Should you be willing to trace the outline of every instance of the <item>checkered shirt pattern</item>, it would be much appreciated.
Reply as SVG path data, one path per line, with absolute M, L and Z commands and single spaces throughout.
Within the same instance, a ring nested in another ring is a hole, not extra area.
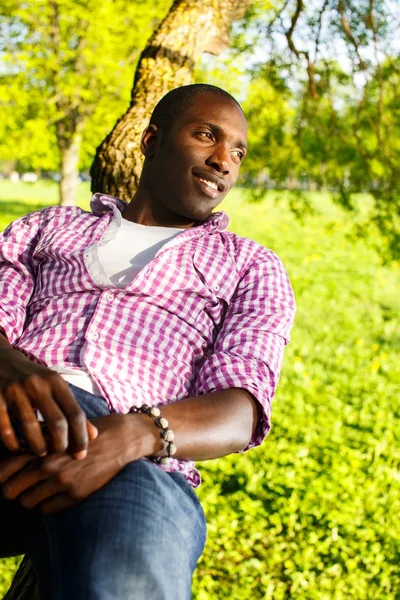
M 112 411 L 126 413 L 131 406 L 159 405 L 183 398 L 234 387 L 246 389 L 259 403 L 259 423 L 246 450 L 261 443 L 270 428 L 270 406 L 278 382 L 284 346 L 288 341 L 295 310 L 295 303 L 289 279 L 279 258 L 271 251 L 251 240 L 226 231 L 229 220 L 224 212 L 215 213 L 199 226 L 187 229 L 164 245 L 149 264 L 123 289 L 98 285 L 91 276 L 97 245 L 107 242 L 107 237 L 127 205 L 121 200 L 101 194 L 93 194 L 90 213 L 76 207 L 49 207 L 17 219 L 0 236 L 0 324 L 12 345 L 37 362 L 87 371 L 98 386 Z M 194 487 L 200 483 L 200 477 L 192 462 L 172 459 L 169 466 L 159 466 L 165 470 L 181 472 Z

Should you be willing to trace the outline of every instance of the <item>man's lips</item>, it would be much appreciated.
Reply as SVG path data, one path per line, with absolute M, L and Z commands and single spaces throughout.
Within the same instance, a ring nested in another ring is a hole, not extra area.
M 216 175 L 210 174 L 204 171 L 197 170 L 192 173 L 198 182 L 200 187 L 205 194 L 215 199 L 219 195 L 226 190 L 226 185 L 224 181 Z

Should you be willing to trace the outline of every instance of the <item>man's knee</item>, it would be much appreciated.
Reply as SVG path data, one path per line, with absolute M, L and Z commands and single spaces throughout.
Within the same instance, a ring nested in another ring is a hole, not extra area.
M 205 523 L 203 513 L 195 495 L 182 478 L 176 474 L 175 479 L 147 461 L 140 461 L 131 464 L 109 483 L 81 504 L 56 514 L 46 520 L 52 554 L 58 558 L 52 568 L 57 571 L 58 588 L 63 590 L 61 598 L 86 598 L 90 597 L 108 600 L 127 598 L 154 600 L 174 597 L 178 600 L 190 598 L 192 572 L 203 549 L 205 538 Z

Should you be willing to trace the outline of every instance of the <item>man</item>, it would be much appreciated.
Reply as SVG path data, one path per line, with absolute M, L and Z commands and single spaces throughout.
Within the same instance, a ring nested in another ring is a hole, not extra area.
M 222 89 L 201 84 L 174 89 L 159 102 L 140 141 L 145 160 L 138 190 L 130 204 L 99 193 L 92 198 L 92 214 L 75 207 L 51 207 L 18 219 L 4 233 L 0 248 L 0 323 L 3 332 L 0 349 L 0 437 L 11 456 L 0 463 L 2 531 L 15 532 L 21 523 L 20 547 L 8 537 L 3 544 L 11 552 L 27 552 L 35 565 L 43 598 L 70 599 L 189 599 L 191 578 L 205 541 L 205 518 L 193 489 L 201 481 L 193 461 L 218 457 L 259 445 L 269 429 L 270 403 L 277 385 L 284 346 L 288 339 L 294 313 L 294 301 L 289 281 L 279 258 L 259 244 L 226 231 L 228 217 L 222 212 L 212 213 L 236 182 L 247 144 L 246 120 L 238 103 Z M 159 407 L 162 420 L 143 406 Z M 170 455 L 168 464 L 153 461 Z

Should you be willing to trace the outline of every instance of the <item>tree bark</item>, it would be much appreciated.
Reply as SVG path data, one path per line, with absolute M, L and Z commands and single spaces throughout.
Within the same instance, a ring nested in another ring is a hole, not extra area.
M 59 187 L 60 201 L 60 205 L 65 206 L 74 206 L 76 197 L 79 173 L 78 167 L 80 146 L 81 146 L 82 136 L 80 132 L 78 131 L 71 136 L 66 143 L 60 145 L 61 159 L 61 177 Z
M 175 0 L 167 16 L 149 40 L 140 58 L 136 71 L 129 109 L 118 121 L 111 132 L 98 148 L 91 170 L 93 192 L 98 191 L 116 196 L 128 201 L 133 197 L 139 181 L 143 161 L 140 149 L 140 136 L 147 124 L 153 108 L 161 97 L 170 90 L 176 87 L 192 83 L 194 65 L 203 52 L 218 54 L 229 45 L 229 29 L 233 21 L 243 16 L 252 0 Z

